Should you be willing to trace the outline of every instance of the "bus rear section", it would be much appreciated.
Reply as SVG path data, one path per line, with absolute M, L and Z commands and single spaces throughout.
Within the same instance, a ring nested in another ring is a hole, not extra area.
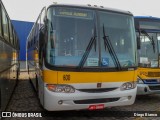
M 136 85 L 137 75 L 137 63 L 136 42 L 133 15 L 129 12 L 101 7 L 96 8 L 91 6 L 65 5 L 56 4 L 48 7 L 47 10 L 44 8 L 38 18 L 27 40 L 28 45 L 27 50 L 29 58 L 28 59 L 28 67 L 30 76 L 32 76 L 31 80 L 38 94 L 42 106 L 47 110 L 51 111 L 74 110 L 89 109 L 87 110 L 103 109 L 107 107 L 130 105 L 134 103 L 137 89 Z M 43 19 L 43 23 L 39 23 L 40 19 Z M 34 59 L 38 57 L 38 61 Z M 32 67 L 33 71 L 30 71 Z
M 159 48 L 160 40 L 160 19 L 158 18 L 151 17 L 145 16 L 136 16 L 135 19 L 135 25 L 137 34 L 138 46 L 139 46 L 138 49 L 138 76 L 137 93 L 138 95 L 153 94 L 155 94 L 160 93 L 160 70 L 159 59 L 160 59 L 159 55 L 160 47 Z

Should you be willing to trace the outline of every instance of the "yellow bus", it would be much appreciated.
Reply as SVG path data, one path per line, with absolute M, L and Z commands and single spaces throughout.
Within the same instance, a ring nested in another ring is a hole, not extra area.
M 130 12 L 107 8 L 95 5 L 78 5 L 54 4 L 43 8 L 28 37 L 27 44 L 27 60 L 28 72 L 32 83 L 38 94 L 41 103 L 44 108 L 49 111 L 76 110 L 89 109 L 87 110 L 103 109 L 106 107 L 129 105 L 134 103 L 137 90 L 136 84 L 137 78 L 137 49 L 136 38 L 133 15 Z
M 160 18 L 151 17 L 145 16 L 136 16 L 135 19 L 135 25 L 137 34 L 138 42 L 138 67 L 138 79 L 137 90 L 137 94 L 140 95 L 147 94 L 160 93 L 160 52 Z

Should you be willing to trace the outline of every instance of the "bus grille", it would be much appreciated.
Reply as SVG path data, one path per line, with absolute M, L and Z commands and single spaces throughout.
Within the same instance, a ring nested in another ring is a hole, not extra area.
M 117 101 L 121 98 L 102 98 L 100 99 L 94 99 L 80 100 L 74 100 L 74 103 L 77 104 L 90 104 L 103 103 L 112 102 Z
M 96 93 L 107 92 L 112 91 L 117 89 L 119 87 L 114 87 L 116 88 L 103 88 L 89 89 L 77 89 L 78 91 L 83 92 L 92 93 Z
M 160 85 L 156 85 L 158 86 L 150 86 L 148 87 L 152 90 L 160 90 Z
M 160 77 L 160 72 L 148 72 L 148 77 Z

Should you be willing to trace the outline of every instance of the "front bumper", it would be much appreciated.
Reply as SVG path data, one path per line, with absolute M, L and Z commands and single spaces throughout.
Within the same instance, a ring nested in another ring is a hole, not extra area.
M 54 111 L 71 110 L 78 110 L 89 109 L 89 106 L 92 105 L 98 105 L 103 104 L 105 109 L 105 107 L 108 107 L 119 106 L 130 105 L 134 103 L 136 95 L 137 89 L 137 87 L 133 89 L 130 90 L 120 91 L 120 89 L 113 91 L 101 93 L 93 93 L 77 92 L 68 94 L 64 93 L 56 93 L 49 91 L 45 86 L 44 93 L 44 109 L 45 109 L 49 111 Z M 102 100 L 106 99 L 115 100 L 113 101 L 108 101 L 106 100 L 105 102 Z M 99 100 L 99 102 L 95 101 L 98 100 Z M 83 101 L 81 102 L 83 103 L 79 103 L 79 102 Z M 74 101 L 78 101 L 78 104 L 77 102 Z M 118 98 L 120 99 L 115 99 Z M 59 104 L 60 103 L 62 104 Z
M 141 95 L 152 94 L 160 94 L 160 84 L 137 84 L 137 95 Z

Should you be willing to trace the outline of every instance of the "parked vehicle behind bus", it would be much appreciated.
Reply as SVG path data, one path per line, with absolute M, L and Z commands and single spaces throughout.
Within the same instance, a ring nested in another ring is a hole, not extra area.
M 19 63 L 18 59 L 19 53 L 19 42 L 18 37 L 9 17 L 3 4 L 0 0 L 0 111 L 4 111 L 5 110 L 16 84 L 18 79 L 19 71 Z
M 160 18 L 151 17 L 145 16 L 136 16 L 135 19 L 135 26 L 137 35 L 138 45 L 138 77 L 137 94 L 140 95 L 147 94 L 160 93 Z
M 43 8 L 29 35 L 27 42 L 27 56 L 28 72 L 32 83 L 37 92 L 40 102 L 45 109 L 50 111 L 73 110 L 90 109 L 88 110 L 101 109 L 107 107 L 129 105 L 134 103 L 137 90 L 136 84 L 137 76 L 136 71 L 137 67 L 136 38 L 134 26 L 134 20 L 133 15 L 129 12 L 96 6 L 86 5 L 76 5 L 54 4 Z

